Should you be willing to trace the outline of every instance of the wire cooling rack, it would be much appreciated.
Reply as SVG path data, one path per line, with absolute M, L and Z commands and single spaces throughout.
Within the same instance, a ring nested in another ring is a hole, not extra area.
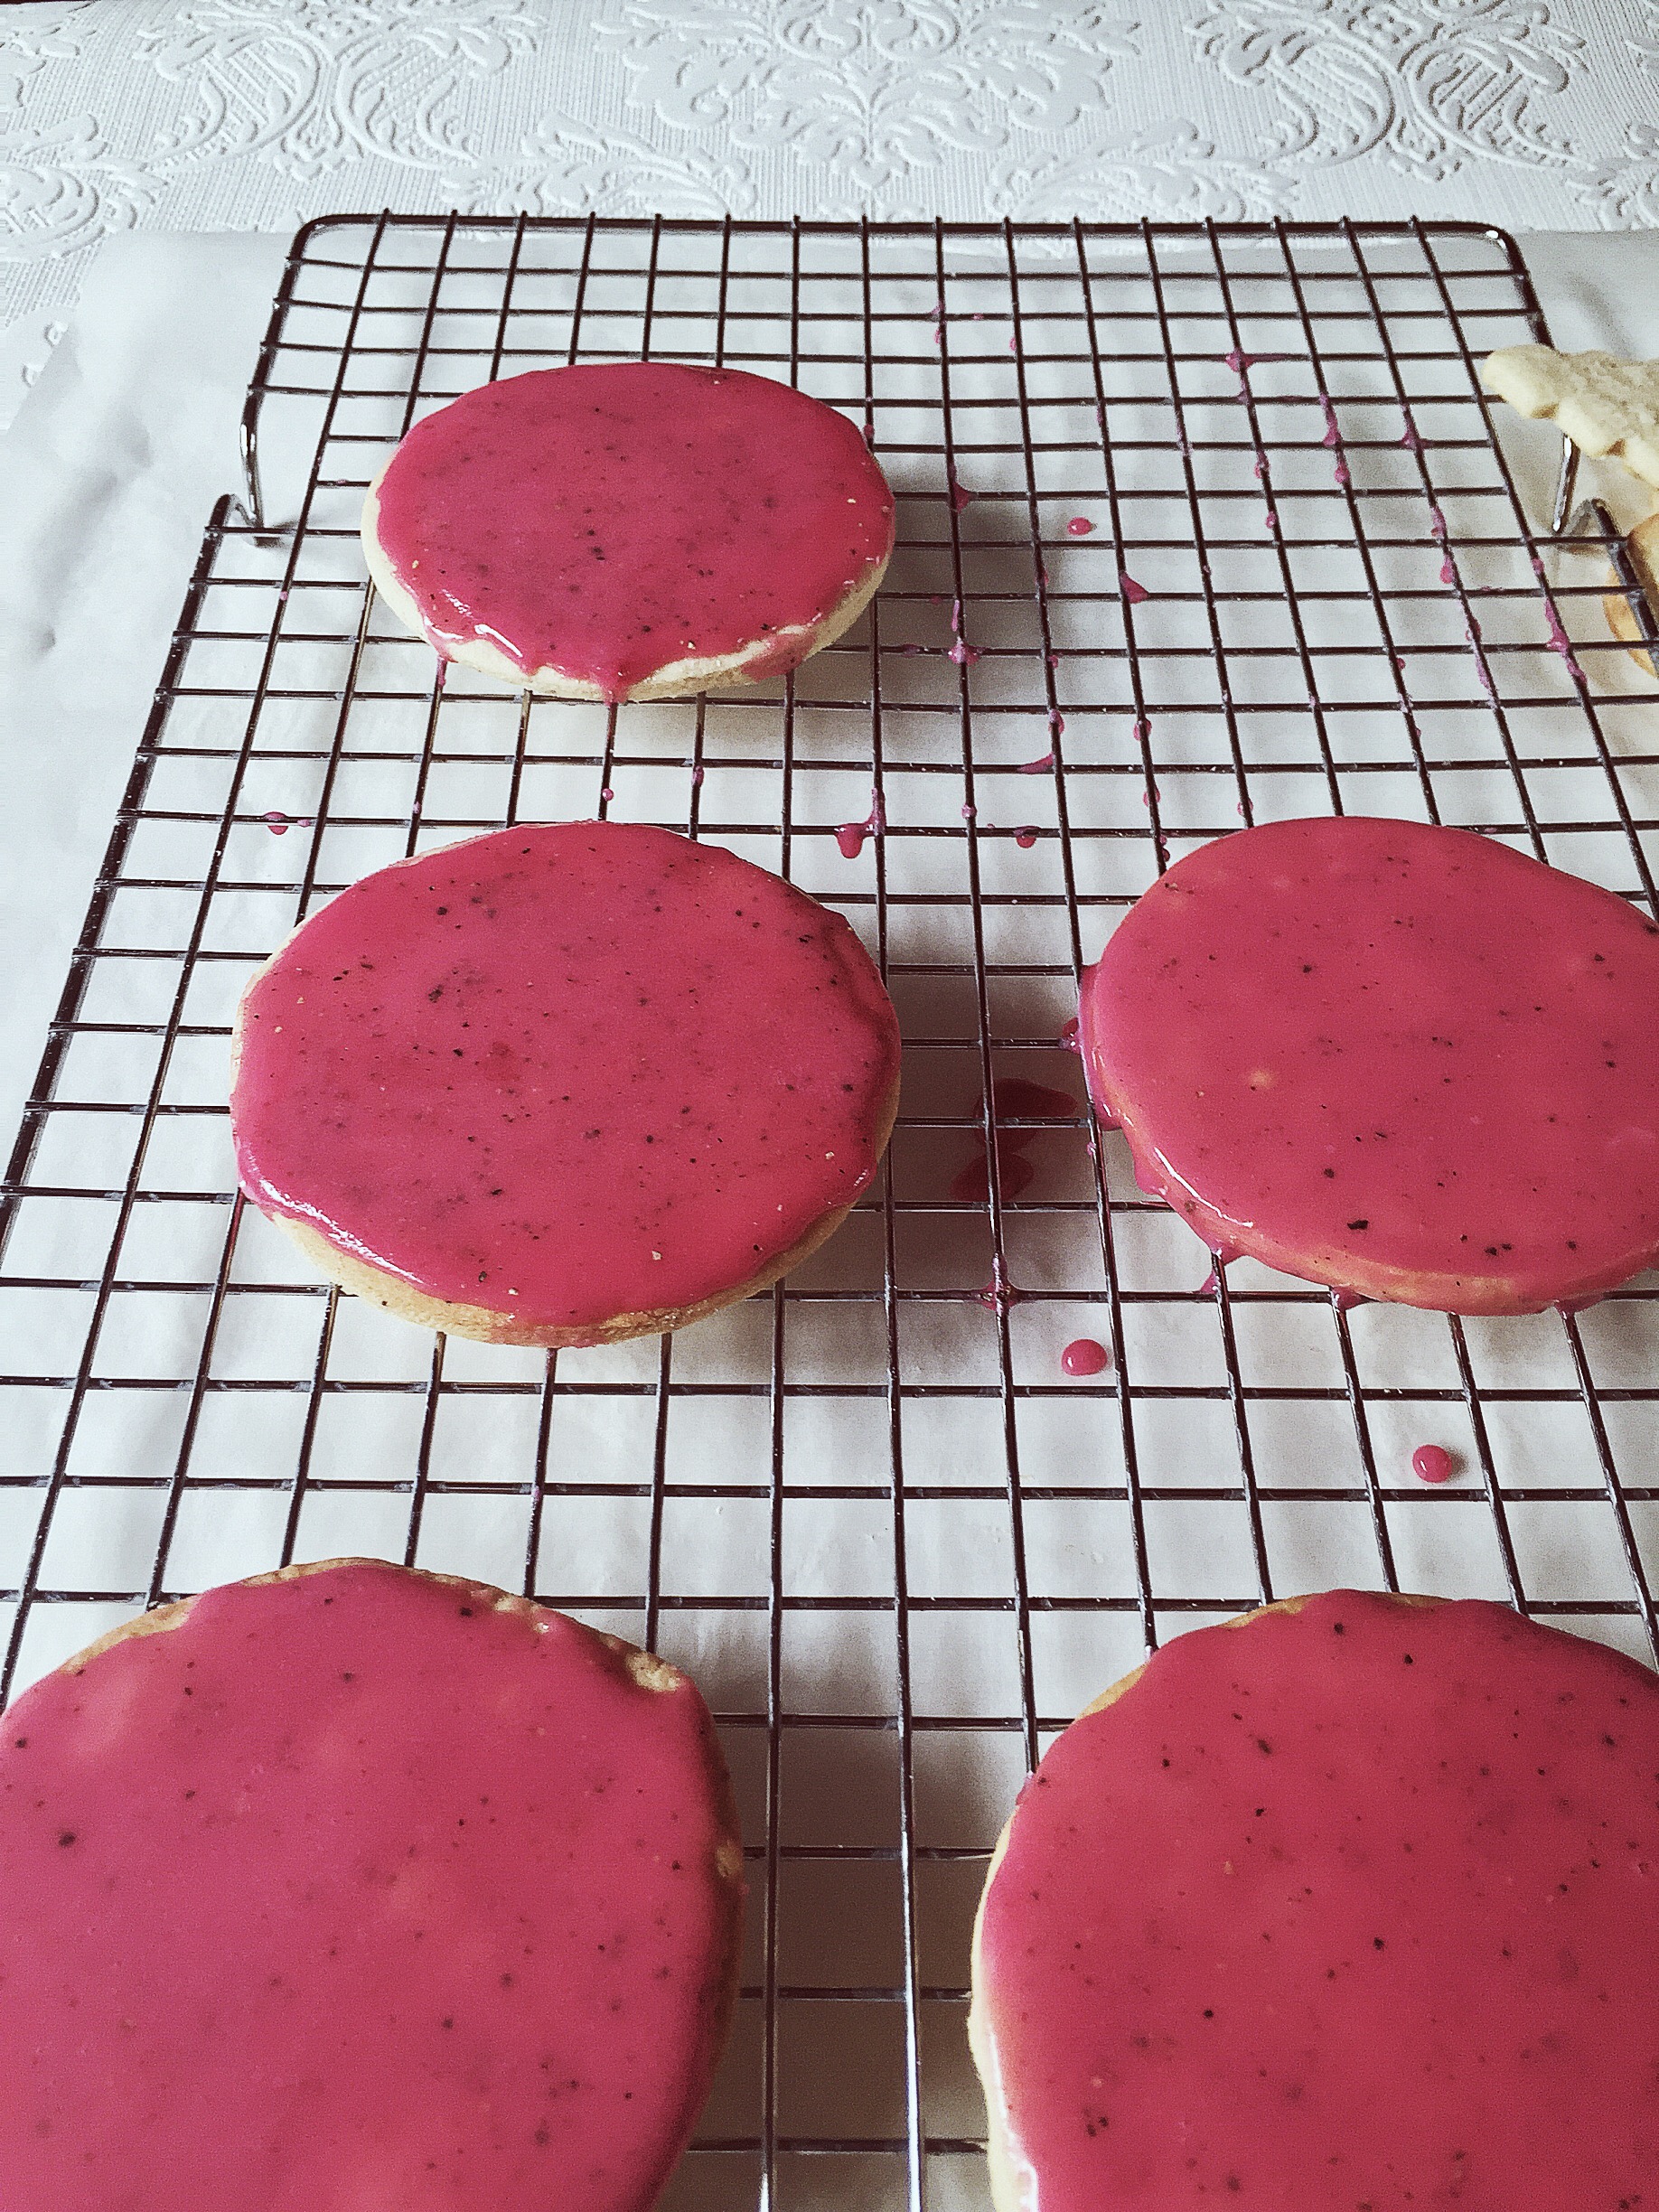
M 1162 1636 L 1269 1598 L 1338 1582 L 1488 1595 L 1652 1657 L 1659 1314 L 1650 1279 L 1574 1317 L 1470 1322 L 1333 1299 L 1246 1261 L 1217 1282 L 1186 1229 L 1136 1191 L 1120 1138 L 1092 1129 L 1064 1029 L 1083 964 L 1169 858 L 1242 822 L 1333 809 L 1476 826 L 1650 904 L 1659 792 L 1653 683 L 1607 636 L 1599 597 L 1623 551 L 1602 508 L 1536 532 L 1516 487 L 1551 441 L 1525 425 L 1495 438 L 1475 366 L 1488 347 L 1548 335 L 1513 242 L 1474 226 L 948 228 L 385 218 L 314 222 L 295 239 L 249 394 L 246 496 L 211 520 L 5 1182 L 0 1562 L 17 1685 L 141 1606 L 297 1558 L 370 1551 L 517 1586 L 688 1664 L 717 1707 L 744 1809 L 755 1908 L 733 2052 L 673 2198 L 681 2207 L 983 2203 L 982 2117 L 963 2041 L 968 1926 L 993 1835 L 1045 1736 Z M 601 812 L 717 839 L 839 906 L 881 961 L 907 1035 L 904 1107 L 886 1176 L 843 1232 L 784 1286 L 674 1338 L 550 1356 L 433 1338 L 311 1281 L 286 1242 L 236 1197 L 224 1106 L 231 1008 L 255 966 L 321 898 L 379 864 L 505 821 Z M 883 593 L 855 631 L 779 686 L 616 711 L 496 691 L 396 630 L 366 585 L 354 531 L 363 486 L 420 413 L 490 377 L 570 361 L 648 355 L 741 365 L 798 382 L 862 425 L 899 493 L 899 548 Z M 1430 1492 L 1410 1471 L 1420 1441 L 1454 1451 L 1457 1479 Z M 1059 1352 L 1086 1334 L 1111 1354 L 1098 1377 L 1068 1377 Z

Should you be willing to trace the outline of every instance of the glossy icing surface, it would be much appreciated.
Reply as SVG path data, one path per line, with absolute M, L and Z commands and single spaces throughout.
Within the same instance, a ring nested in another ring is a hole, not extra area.
M 727 852 L 651 828 L 586 821 L 500 831 L 367 876 L 311 918 L 258 978 L 244 1002 L 232 1114 L 241 1182 L 257 1204 L 310 1222 L 334 1243 L 436 1297 L 560 1327 L 586 1327 L 618 1315 L 684 1308 L 748 1280 L 873 1179 L 884 1109 L 898 1074 L 897 1022 L 873 965 L 847 923 L 781 880 Z
M 1192 852 L 1139 899 L 1084 980 L 1080 1017 L 1086 1071 L 1096 1105 L 1121 1123 L 1144 1185 L 1177 1206 L 1204 1239 L 1345 1289 L 1457 1310 L 1523 1311 L 1615 1287 L 1659 1252 L 1659 929 L 1624 900 L 1476 835 L 1384 819 L 1297 820 L 1243 831 Z
M 976 2004 L 988 2005 L 1016 2159 L 1038 2212 L 1155 2212 L 1235 2204 L 1287 2211 L 1628 2212 L 1659 2193 L 1659 1682 L 1631 1661 L 1478 1601 L 1420 1608 L 1341 1591 L 1284 1613 L 1177 1636 L 1111 1704 L 1065 1731 L 1026 1786 L 984 1907 Z
M 660 362 L 628 362 L 534 371 L 473 389 L 417 425 L 401 443 L 379 487 L 376 536 L 396 576 L 415 600 L 429 639 L 440 651 L 473 637 L 488 639 L 525 673 L 550 667 L 617 700 L 663 666 L 770 645 L 749 672 L 776 676 L 797 664 L 811 647 L 811 629 L 890 555 L 894 535 L 894 498 L 856 426 L 839 412 L 782 383 L 740 371 Z
M 717 2060 L 738 1891 L 716 1871 L 725 1783 L 707 1710 L 694 1687 L 642 1688 L 603 1639 L 559 1614 L 493 1611 L 492 1593 L 361 1561 L 290 1580 L 208 1592 L 179 1627 L 119 1641 L 78 1673 L 50 1675 L 12 1707 L 0 1739 L 0 2161 L 7 2212 L 621 2212 L 651 2204 L 689 2135 Z

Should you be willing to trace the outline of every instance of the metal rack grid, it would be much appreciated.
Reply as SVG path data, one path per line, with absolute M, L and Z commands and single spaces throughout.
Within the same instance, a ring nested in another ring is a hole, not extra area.
M 1324 809 L 1396 812 L 1479 828 L 1651 904 L 1659 791 L 1651 681 L 1607 638 L 1598 599 L 1622 548 L 1603 508 L 1579 511 L 1589 547 L 1530 527 L 1517 485 L 1544 450 L 1523 426 L 1498 444 L 1475 367 L 1489 346 L 1548 336 L 1518 251 L 1501 232 L 1460 225 L 895 227 L 382 218 L 313 222 L 295 239 L 248 398 L 247 501 L 220 500 L 210 521 L 5 1181 L 0 1559 L 8 1685 L 31 1679 L 137 1607 L 297 1558 L 372 1551 L 517 1586 L 688 1663 L 717 1707 L 745 1813 L 754 1904 L 737 2032 L 675 2205 L 982 2202 L 981 2118 L 962 2040 L 968 1926 L 993 1834 L 1046 1736 L 1159 1637 L 1270 1597 L 1342 1581 L 1486 1595 L 1653 1655 L 1659 1303 L 1647 1279 L 1579 1316 L 1470 1322 L 1336 1300 L 1247 1261 L 1209 1283 L 1189 1232 L 1135 1189 L 1120 1138 L 1093 1129 L 1063 1032 L 1084 961 L 1168 859 L 1243 822 Z M 886 1174 L 843 1233 L 786 1285 L 675 1339 L 547 1356 L 430 1338 L 316 1284 L 234 1189 L 223 1107 L 230 1011 L 253 967 L 315 902 L 375 865 L 506 821 L 598 811 L 720 839 L 837 904 L 880 960 L 906 1028 L 905 1099 Z M 364 581 L 354 531 L 363 485 L 420 412 L 488 377 L 568 361 L 650 355 L 762 369 L 847 408 L 899 492 L 900 546 L 884 591 L 857 630 L 781 685 L 622 711 L 501 694 L 395 631 Z M 1459 1453 L 1459 1479 L 1426 1492 L 1408 1459 L 1428 1439 Z M 1085 1331 L 1110 1347 L 1105 1373 L 1070 1380 L 1056 1354 Z M 1016 1076 L 1068 1092 L 1068 1111 L 1021 1112 Z M 867 816 L 879 827 L 850 860 L 835 830 Z

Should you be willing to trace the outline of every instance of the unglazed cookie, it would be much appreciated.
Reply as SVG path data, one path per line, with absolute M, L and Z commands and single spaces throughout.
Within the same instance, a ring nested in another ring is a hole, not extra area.
M 1659 511 L 1637 524 L 1626 538 L 1626 549 L 1647 605 L 1651 623 L 1659 624 Z M 1609 582 L 1616 587 L 1603 598 L 1604 613 L 1614 635 L 1630 647 L 1632 657 L 1650 677 L 1656 672 L 1636 610 L 1631 606 L 1617 572 L 1609 572 Z
M 1026 1787 L 994 1856 L 975 1931 L 970 2038 L 988 2099 L 992 2192 L 999 2212 L 1160 2212 L 1235 2205 L 1275 2211 L 1617 2212 L 1659 2203 L 1659 1682 L 1630 1660 L 1490 1606 L 1337 1592 L 1179 1636 L 1096 1703 L 1054 1744 Z
M 895 501 L 879 468 L 848 418 L 792 387 L 741 371 L 659 362 L 626 362 L 535 371 L 473 389 L 415 426 L 374 481 L 365 504 L 361 533 L 370 576 L 393 613 L 445 656 L 518 688 L 612 701 L 671 697 L 781 676 L 843 633 L 874 595 L 894 547 Z
M 1142 1186 L 1166 1198 L 1211 1246 L 1358 1296 L 1460 1313 L 1523 1313 L 1607 1292 L 1659 1258 L 1659 927 L 1624 900 L 1479 836 L 1396 820 L 1315 818 L 1266 825 L 1207 844 L 1176 864 L 1134 906 L 1083 984 L 1079 1036 L 1092 1100 L 1127 1135 Z
M 742 1897 L 741 1852 L 726 1773 L 702 1698 L 676 1669 L 548 1609 L 474 1583 L 347 1560 L 260 1578 L 140 1617 L 35 1685 L 8 1712 L 0 1739 L 0 2169 L 8 2212 L 646 2212 L 674 2167 L 705 2099 L 731 2013 Z
M 900 1041 L 895 1014 L 872 963 L 848 923 L 782 880 L 724 850 L 645 826 L 584 822 L 514 828 L 427 854 L 367 876 L 314 914 L 256 976 L 238 1009 L 230 1107 L 241 1186 L 329 1279 L 423 1325 L 501 1343 L 586 1345 L 676 1327 L 772 1284 L 830 1235 L 873 1178 L 896 1110 Z
M 1632 363 L 1598 351 L 1563 354 L 1537 344 L 1495 351 L 1482 365 L 1481 381 L 1526 417 L 1550 418 L 1587 456 L 1612 455 L 1649 484 L 1659 486 L 1659 361 Z

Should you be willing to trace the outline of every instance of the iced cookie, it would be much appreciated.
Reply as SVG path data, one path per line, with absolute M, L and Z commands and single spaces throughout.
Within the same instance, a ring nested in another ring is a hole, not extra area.
M 1463 2212 L 1626 2212 L 1659 2202 L 1659 1682 L 1630 1660 L 1492 1606 L 1336 1592 L 1179 1636 L 1089 1709 L 1048 1750 L 997 1846 L 975 1930 L 970 2037 L 988 2099 L 991 2184 L 998 2212 L 1170 2212 L 1234 2205 L 1285 2212 L 1455 2207 Z
M 1606 1293 L 1659 1257 L 1659 926 L 1623 899 L 1476 834 L 1392 820 L 1312 818 L 1266 825 L 1213 842 L 1184 858 L 1135 904 L 1083 982 L 1079 1037 L 1096 1108 L 1123 1128 L 1143 1186 L 1167 1199 L 1210 1245 L 1353 1295 L 1463 1313 L 1522 1313 Z
M 530 372 L 471 390 L 416 425 L 370 486 L 361 523 L 364 549 L 373 581 L 395 615 L 446 657 L 518 688 L 612 701 L 671 697 L 780 676 L 842 634 L 875 594 L 894 546 L 894 497 L 857 427 L 839 412 L 785 384 L 737 370 L 657 362 L 625 362 Z
M 254 979 L 239 1009 L 230 1108 L 241 1184 L 254 1203 L 295 1237 L 321 1273 L 422 1325 L 501 1343 L 588 1345 L 674 1328 L 773 1283 L 830 1234 L 873 1178 L 896 1111 L 900 1044 L 894 1008 L 850 926 L 790 885 L 726 851 L 648 827 L 583 821 L 498 831 L 377 872 L 310 918 Z
M 743 1884 L 730 1791 L 708 1712 L 693 1684 L 671 1667 L 539 1606 L 468 1582 L 348 1560 L 261 1578 L 142 1617 L 34 1686 L 8 1712 L 0 1737 L 0 2168 L 7 2212 L 647 2212 L 680 2156 L 706 2096 L 731 2011 Z

